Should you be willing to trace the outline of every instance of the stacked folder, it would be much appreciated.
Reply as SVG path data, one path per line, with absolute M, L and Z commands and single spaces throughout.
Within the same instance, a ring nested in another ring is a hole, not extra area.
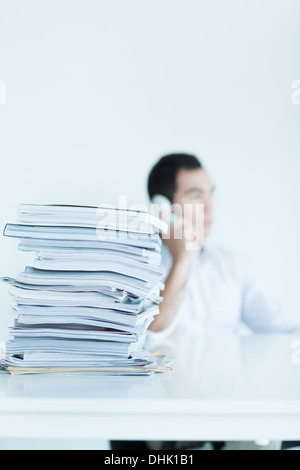
M 98 372 L 107 375 L 148 375 L 169 369 L 162 356 L 149 354 L 145 347 L 146 332 L 155 315 L 159 314 L 160 293 L 163 289 L 161 261 L 161 239 L 158 232 L 166 233 L 168 227 L 161 220 L 146 212 L 119 209 L 103 206 L 97 208 L 93 207 L 53 205 L 20 205 L 19 210 L 19 224 L 7 224 L 4 230 L 4 236 L 20 238 L 19 250 L 35 252 L 35 258 L 31 266 L 27 266 L 16 278 L 1 278 L 10 285 L 9 291 L 13 301 L 14 326 L 10 327 L 10 338 L 6 345 L 6 369 L 15 374 L 50 372 L 73 372 L 77 371 Z

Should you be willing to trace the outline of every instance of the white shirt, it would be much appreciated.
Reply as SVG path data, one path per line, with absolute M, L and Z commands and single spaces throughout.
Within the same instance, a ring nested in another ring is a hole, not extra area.
M 279 303 L 269 296 L 263 284 L 255 275 L 247 258 L 231 250 L 221 247 L 206 239 L 203 248 L 196 256 L 187 281 L 184 296 L 172 322 L 164 331 L 154 333 L 155 338 L 169 336 L 177 327 L 177 334 L 185 334 L 193 330 L 205 333 L 238 333 L 242 324 L 250 328 L 255 333 L 300 333 L 300 322 L 286 315 L 283 311 Z M 168 276 L 173 264 L 172 257 L 167 247 L 163 243 L 162 248 L 162 265 L 164 269 L 164 281 Z

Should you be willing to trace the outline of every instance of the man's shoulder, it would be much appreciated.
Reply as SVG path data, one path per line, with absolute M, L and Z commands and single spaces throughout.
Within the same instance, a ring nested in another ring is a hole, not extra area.
M 225 265 L 229 268 L 230 267 L 236 271 L 244 271 L 251 266 L 251 262 L 249 257 L 244 253 L 237 249 L 231 248 L 211 240 L 207 240 L 204 245 L 203 250 L 203 254 L 217 263 Z
M 241 262 L 245 262 L 249 261 L 246 255 L 239 251 L 221 244 L 212 240 L 206 239 L 202 249 L 199 253 L 209 257 L 215 257 L 226 260 L 240 260 Z M 172 262 L 172 256 L 167 246 L 163 242 L 162 244 L 161 251 L 161 255 L 163 260 L 168 262 Z
M 237 275 L 241 275 L 251 268 L 251 262 L 248 256 L 237 249 L 232 248 L 221 244 L 211 239 L 206 239 L 202 249 L 199 253 L 199 261 L 204 260 L 211 262 L 219 266 L 231 271 Z M 167 274 L 169 272 L 172 266 L 173 262 L 172 256 L 167 246 L 162 242 L 161 254 L 162 256 L 162 264 Z

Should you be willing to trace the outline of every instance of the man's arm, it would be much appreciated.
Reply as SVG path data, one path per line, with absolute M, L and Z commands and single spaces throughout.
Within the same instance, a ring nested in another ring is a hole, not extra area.
M 171 324 L 174 319 L 179 306 L 182 300 L 184 293 L 191 266 L 196 254 L 200 250 L 202 241 L 199 234 L 194 234 L 194 237 L 190 236 L 188 240 L 183 237 L 177 240 L 174 236 L 174 228 L 170 231 L 168 239 L 163 240 L 165 244 L 168 248 L 173 258 L 173 265 L 167 278 L 165 284 L 165 288 L 161 295 L 164 299 L 160 305 L 160 312 L 151 324 L 149 330 L 156 332 L 164 330 Z M 187 240 L 189 243 L 189 249 L 187 250 L 186 246 Z M 189 232 L 185 229 L 183 233 L 187 234 Z M 191 245 L 191 238 L 193 238 L 193 245 Z M 182 223 L 182 221 L 177 223 Z
M 165 288 L 161 295 L 164 299 L 160 305 L 160 312 L 151 324 L 149 330 L 157 332 L 166 329 L 171 323 L 180 304 L 183 297 L 186 284 L 190 268 L 190 261 L 184 258 L 175 262 L 165 283 Z

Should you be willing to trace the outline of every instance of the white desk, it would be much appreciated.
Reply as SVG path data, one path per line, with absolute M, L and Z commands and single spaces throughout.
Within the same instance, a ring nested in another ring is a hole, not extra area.
M 149 377 L 102 377 L 95 375 L 70 375 L 10 376 L 0 372 L 0 438 L 64 438 L 159 440 L 254 440 L 259 439 L 282 440 L 300 440 L 300 366 L 292 362 L 292 342 L 297 338 L 290 336 L 257 336 L 244 337 L 221 336 L 212 338 L 196 336 L 185 346 L 176 338 L 158 349 L 173 354 L 172 347 L 179 351 L 173 372 Z

